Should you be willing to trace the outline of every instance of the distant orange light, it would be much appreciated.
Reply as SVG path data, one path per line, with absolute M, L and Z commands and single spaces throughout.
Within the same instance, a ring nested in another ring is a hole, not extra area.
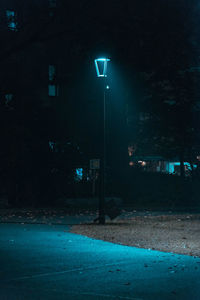
M 129 163 L 130 166 L 133 166 L 134 164 L 133 160 L 132 162 L 131 160 Z
M 134 151 L 134 147 L 133 146 L 129 146 L 128 149 L 128 155 L 131 156 L 133 155 Z
M 146 162 L 144 161 L 139 161 L 137 162 L 143 166 L 147 165 L 146 164 Z

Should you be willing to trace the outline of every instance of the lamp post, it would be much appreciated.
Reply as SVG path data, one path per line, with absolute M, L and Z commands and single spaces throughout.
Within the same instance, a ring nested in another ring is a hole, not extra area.
M 95 59 L 95 64 L 97 75 L 97 77 L 101 77 L 103 80 L 103 124 L 102 128 L 103 132 L 102 137 L 102 150 L 100 164 L 100 186 L 99 205 L 99 215 L 98 220 L 99 218 L 99 224 L 105 224 L 105 177 L 106 157 L 106 107 L 106 89 L 107 91 L 108 87 L 106 84 L 107 70 L 107 66 L 110 59 L 106 58 L 97 58 L 99 59 Z

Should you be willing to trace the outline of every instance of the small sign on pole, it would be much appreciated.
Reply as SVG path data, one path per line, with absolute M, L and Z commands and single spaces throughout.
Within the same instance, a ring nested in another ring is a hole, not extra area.
M 100 169 L 100 159 L 91 159 L 90 162 L 90 169 L 95 169 L 93 170 L 97 169 Z

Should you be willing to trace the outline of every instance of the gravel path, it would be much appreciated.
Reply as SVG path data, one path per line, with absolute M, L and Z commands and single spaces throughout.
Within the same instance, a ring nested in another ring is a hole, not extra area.
M 151 216 L 138 216 L 130 218 L 126 220 L 117 220 L 104 224 L 106 225 L 90 224 L 75 225 L 71 228 L 71 232 L 87 236 L 93 238 L 107 241 L 119 244 L 149 249 L 188 255 L 200 257 L 200 214 L 186 214 L 184 215 L 173 215 Z

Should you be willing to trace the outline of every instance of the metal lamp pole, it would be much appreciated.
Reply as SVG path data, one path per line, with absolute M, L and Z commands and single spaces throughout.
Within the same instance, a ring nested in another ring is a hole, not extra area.
M 99 77 L 103 77 L 103 121 L 102 128 L 103 132 L 102 137 L 102 149 L 100 165 L 100 187 L 99 208 L 99 215 L 98 220 L 99 218 L 99 224 L 105 224 L 105 177 L 106 157 L 106 91 L 107 87 L 106 86 L 107 68 L 107 64 L 110 59 L 105 58 L 95 59 L 95 64 L 98 78 Z M 97 63 L 103 64 L 103 68 L 101 65 L 101 70 L 99 64 Z
M 105 148 L 106 140 L 106 95 L 105 84 L 105 80 L 104 78 L 103 87 L 103 121 L 102 128 L 103 132 L 102 137 L 102 151 L 101 164 L 100 175 L 101 173 L 100 180 L 100 189 L 99 208 L 99 224 L 105 224 L 105 176 L 106 158 L 106 146 Z

